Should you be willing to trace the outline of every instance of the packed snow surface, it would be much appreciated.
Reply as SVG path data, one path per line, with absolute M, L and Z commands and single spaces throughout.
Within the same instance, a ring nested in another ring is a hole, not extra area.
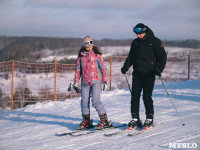
M 200 122 L 200 80 L 188 80 L 190 81 L 178 82 L 170 82 L 165 84 L 174 104 L 180 115 L 182 120 L 186 124 L 183 127 L 182 124 L 166 93 L 161 84 L 155 86 L 153 96 L 155 108 L 155 117 L 154 121 L 157 125 L 153 128 L 142 133 L 142 134 L 132 137 L 127 136 L 127 133 L 120 134 L 110 137 L 105 137 L 104 133 L 110 133 L 126 129 L 124 128 L 107 130 L 84 136 L 77 137 L 65 136 L 61 137 L 55 136 L 55 133 L 61 133 L 75 131 L 82 119 L 80 105 L 80 97 L 55 102 L 51 101 L 30 105 L 24 108 L 18 109 L 12 112 L 8 109 L 0 112 L 0 150 L 49 150 L 53 149 L 72 150 L 84 149 L 85 150 L 131 150 L 135 149 L 142 150 L 149 150 L 151 149 L 156 150 L 169 149 L 169 143 L 189 143 L 191 145 L 195 143 L 199 146 L 195 149 L 200 149 L 200 132 L 199 128 Z M 107 111 L 109 120 L 112 120 L 113 126 L 127 123 L 131 120 L 130 109 L 130 100 L 131 96 L 128 89 L 120 90 L 102 92 L 101 99 Z M 91 105 L 91 117 L 94 121 L 94 124 L 97 124 L 99 120 L 96 110 Z M 141 98 L 140 113 L 140 117 L 144 123 L 145 118 L 145 111 L 142 99 Z

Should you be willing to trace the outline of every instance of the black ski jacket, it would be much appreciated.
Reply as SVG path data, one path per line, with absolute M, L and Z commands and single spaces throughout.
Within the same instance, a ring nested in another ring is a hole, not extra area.
M 141 39 L 137 38 L 133 40 L 131 46 L 130 51 L 128 57 L 127 57 L 123 67 L 125 67 L 127 71 L 133 64 L 133 68 L 136 72 L 138 71 L 146 73 L 154 74 L 155 76 L 155 68 L 159 68 L 158 69 L 161 73 L 164 69 L 166 64 L 167 58 L 165 50 L 161 42 L 161 40 L 154 36 L 154 35 L 153 31 L 149 28 L 147 26 L 147 32 L 144 38 Z

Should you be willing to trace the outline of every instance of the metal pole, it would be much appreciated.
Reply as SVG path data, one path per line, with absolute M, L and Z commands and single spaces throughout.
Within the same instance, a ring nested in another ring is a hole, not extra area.
M 110 89 L 111 91 L 111 87 L 112 77 L 112 56 L 110 56 Z
M 127 75 L 125 74 L 126 81 L 128 85 L 130 92 L 131 93 L 132 93 L 131 90 L 130 85 L 127 78 Z
M 188 55 L 188 81 L 190 78 L 190 55 Z
M 159 77 L 160 80 L 169 98 L 171 102 L 171 103 L 173 106 L 182 124 L 183 127 L 185 124 L 182 120 L 174 104 L 171 99 L 171 98 L 167 90 L 161 77 Z
M 56 76 L 57 70 L 57 66 L 56 59 L 54 63 L 55 67 L 55 71 L 54 69 L 55 73 L 53 74 L 55 74 L 54 83 L 54 101 L 58 100 L 57 99 L 56 90 Z
M 12 76 L 11 89 L 11 110 L 13 113 L 13 95 L 14 81 L 14 59 L 12 62 Z

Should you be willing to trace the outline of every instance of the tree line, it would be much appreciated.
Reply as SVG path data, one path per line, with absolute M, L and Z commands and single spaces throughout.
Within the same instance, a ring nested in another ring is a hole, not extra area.
M 77 54 L 79 50 L 82 45 L 82 38 L 72 38 L 50 37 L 26 37 L 4 36 L 0 36 L 0 61 L 7 61 L 14 60 L 25 61 L 34 62 L 43 57 L 44 53 L 42 53 L 43 50 L 48 49 L 52 50 L 53 52 L 58 53 L 62 48 L 62 52 L 69 55 L 73 54 Z M 192 39 L 188 39 L 190 40 L 162 40 L 164 46 L 173 46 L 177 47 L 194 48 L 200 48 L 200 41 Z M 100 46 L 130 46 L 133 39 L 103 39 L 99 40 L 94 40 L 95 45 Z

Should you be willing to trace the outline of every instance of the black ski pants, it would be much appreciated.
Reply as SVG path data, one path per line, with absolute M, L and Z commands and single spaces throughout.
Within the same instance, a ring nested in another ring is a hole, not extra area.
M 154 108 L 153 104 L 152 95 L 153 90 L 155 81 L 155 75 L 150 75 L 146 73 L 140 72 L 135 72 L 134 70 L 133 74 L 132 83 L 132 89 L 131 106 L 131 112 L 132 114 L 135 113 L 139 115 L 140 99 L 141 93 L 143 90 L 143 100 L 146 111 L 146 115 L 154 114 Z

